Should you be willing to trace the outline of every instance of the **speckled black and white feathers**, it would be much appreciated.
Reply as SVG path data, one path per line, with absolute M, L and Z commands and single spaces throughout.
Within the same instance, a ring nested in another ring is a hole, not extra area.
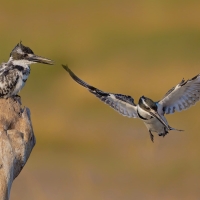
M 8 63 L 3 63 L 0 67 L 0 98 L 8 98 L 8 97 L 17 95 L 23 87 L 30 73 L 30 68 L 27 64 L 27 66 L 13 65 L 12 61 Z
M 171 114 L 175 112 L 176 111 L 181 111 L 187 109 L 199 101 L 200 97 L 200 75 L 198 75 L 194 77 L 193 78 L 186 81 L 184 79 L 178 84 L 167 92 L 163 99 L 158 102 L 159 108 L 162 109 L 165 114 Z
M 63 65 L 63 67 L 70 75 L 75 81 L 86 88 L 93 94 L 102 101 L 114 109 L 121 114 L 128 117 L 132 117 L 134 118 L 138 117 L 137 112 L 137 107 L 134 102 L 134 100 L 131 96 L 119 94 L 110 93 L 104 92 L 88 84 L 79 78 L 65 65 Z

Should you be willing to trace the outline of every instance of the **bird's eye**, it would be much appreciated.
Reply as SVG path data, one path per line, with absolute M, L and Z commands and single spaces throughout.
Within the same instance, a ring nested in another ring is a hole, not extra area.
M 27 57 L 29 55 L 26 53 L 25 52 L 24 57 Z

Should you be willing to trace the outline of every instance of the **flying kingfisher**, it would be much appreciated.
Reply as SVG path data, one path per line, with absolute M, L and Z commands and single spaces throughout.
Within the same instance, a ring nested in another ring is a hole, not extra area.
M 14 48 L 10 53 L 10 57 L 7 63 L 2 63 L 0 66 L 0 98 L 4 98 L 13 97 L 17 95 L 24 86 L 27 79 L 30 73 L 30 66 L 28 65 L 35 63 L 40 63 L 52 65 L 53 61 L 49 59 L 38 56 L 34 54 L 32 50 L 28 47 L 24 46 L 20 41 Z
M 160 136 L 165 136 L 170 130 L 183 131 L 170 127 L 164 115 L 165 114 L 171 114 L 177 111 L 181 111 L 187 109 L 196 103 L 200 98 L 200 74 L 186 81 L 184 79 L 178 84 L 167 92 L 163 98 L 159 101 L 155 102 L 148 98 L 143 96 L 139 100 L 138 105 L 134 104 L 134 99 L 130 96 L 126 95 L 110 93 L 104 92 L 88 84 L 76 76 L 66 65 L 62 65 L 63 67 L 77 83 L 88 89 L 89 91 L 102 101 L 110 106 L 124 116 L 135 118 L 140 118 L 144 123 L 149 131 L 150 137 L 153 143 L 154 137 L 152 132 L 156 132 Z

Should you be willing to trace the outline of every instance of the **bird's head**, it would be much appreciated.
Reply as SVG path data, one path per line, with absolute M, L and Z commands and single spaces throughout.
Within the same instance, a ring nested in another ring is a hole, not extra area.
M 140 96 L 139 102 L 139 106 L 146 111 L 148 111 L 148 112 L 152 110 L 157 111 L 157 106 L 155 102 L 150 99 L 146 97 L 142 96 L 141 98 Z
M 11 52 L 9 61 L 12 61 L 13 64 L 18 65 L 29 65 L 35 63 L 41 63 L 46 64 L 53 65 L 53 61 L 49 59 L 39 56 L 35 55 L 32 50 L 28 47 L 24 46 L 21 42 L 17 44 Z
M 152 115 L 152 116 L 156 118 L 168 129 L 169 129 L 169 127 L 167 123 L 166 123 L 158 112 L 158 107 L 156 103 L 150 99 L 146 97 L 142 96 L 141 98 L 140 96 L 139 103 L 140 108 L 141 108 Z

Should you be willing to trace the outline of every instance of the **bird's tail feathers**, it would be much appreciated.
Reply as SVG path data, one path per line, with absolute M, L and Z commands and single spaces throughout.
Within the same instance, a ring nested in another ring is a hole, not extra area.
M 184 130 L 180 130 L 175 128 L 173 128 L 169 126 L 169 130 L 181 131 L 185 131 Z

